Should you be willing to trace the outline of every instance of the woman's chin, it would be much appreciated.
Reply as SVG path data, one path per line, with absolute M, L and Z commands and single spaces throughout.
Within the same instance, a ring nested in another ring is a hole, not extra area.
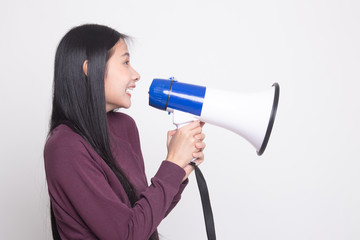
M 131 106 L 132 105 L 130 101 L 129 103 L 125 104 L 119 108 L 129 109 Z

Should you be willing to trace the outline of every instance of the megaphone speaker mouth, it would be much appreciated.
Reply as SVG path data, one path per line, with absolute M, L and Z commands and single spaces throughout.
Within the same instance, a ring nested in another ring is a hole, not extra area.
M 271 113 L 265 136 L 262 144 L 260 148 L 257 152 L 258 156 L 262 155 L 265 150 L 269 140 L 272 130 L 275 119 L 278 106 L 280 91 L 280 87 L 278 83 L 274 83 L 273 86 L 275 89 L 273 104 Z

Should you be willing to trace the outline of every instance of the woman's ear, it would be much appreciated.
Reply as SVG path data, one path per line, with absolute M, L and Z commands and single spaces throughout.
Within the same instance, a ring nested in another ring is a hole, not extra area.
M 83 71 L 86 76 L 88 76 L 88 60 L 85 60 L 83 64 Z

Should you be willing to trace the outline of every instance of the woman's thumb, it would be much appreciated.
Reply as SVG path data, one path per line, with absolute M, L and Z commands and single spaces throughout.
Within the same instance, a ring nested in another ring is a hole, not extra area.
M 177 130 L 175 129 L 176 130 L 171 130 L 167 132 L 167 146 L 169 146 L 169 144 L 173 136 L 176 134 Z
M 168 137 L 170 137 L 176 134 L 177 130 L 176 129 L 168 131 Z

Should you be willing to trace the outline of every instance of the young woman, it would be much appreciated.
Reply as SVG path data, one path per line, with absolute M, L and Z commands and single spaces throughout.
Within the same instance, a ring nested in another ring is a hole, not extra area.
M 130 64 L 130 55 L 125 41 L 127 37 L 108 27 L 99 25 L 83 25 L 72 29 L 63 38 L 59 44 L 56 54 L 53 93 L 53 105 L 49 135 L 44 150 L 45 168 L 51 204 L 52 231 L 54 239 L 99 239 L 103 240 L 128 239 L 137 240 L 158 239 L 157 227 L 165 217 L 177 204 L 188 181 L 187 178 L 194 168 L 188 164 L 194 157 L 196 164 L 202 163 L 204 156 L 202 151 L 205 147 L 202 123 L 194 122 L 178 130 L 169 131 L 167 143 L 168 153 L 165 161 L 159 161 L 160 167 L 148 186 L 145 174 L 137 127 L 133 119 L 128 115 L 113 111 L 119 108 L 129 108 L 131 104 L 131 92 L 141 77 Z

